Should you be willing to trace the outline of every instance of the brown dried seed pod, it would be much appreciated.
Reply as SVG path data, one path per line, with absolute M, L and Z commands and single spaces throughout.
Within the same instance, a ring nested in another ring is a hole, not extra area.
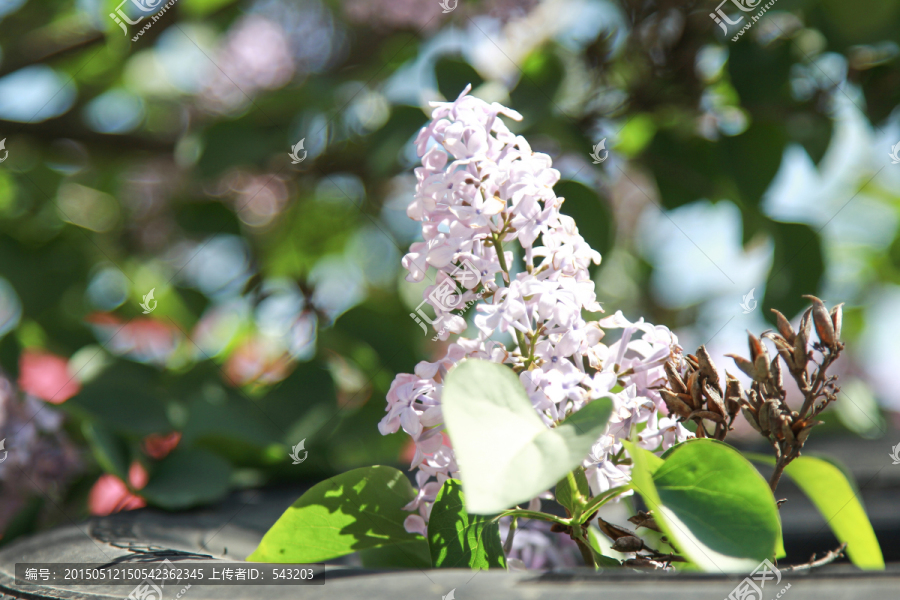
M 842 307 L 845 303 L 840 303 L 834 307 L 830 313 L 834 330 L 834 335 L 836 342 L 840 341 L 842 325 Z
M 747 392 L 747 401 L 749 405 L 754 408 L 754 410 L 758 411 L 762 401 L 755 390 L 752 389 Z
M 652 511 L 639 511 L 636 515 L 632 516 L 627 520 L 638 527 L 644 527 L 658 532 L 662 532 L 652 514 Z
M 688 381 L 689 392 L 692 399 L 692 404 L 694 408 L 698 408 L 702 406 L 703 402 L 700 378 L 700 371 L 695 371 L 689 376 Z
M 675 393 L 686 393 L 688 390 L 683 380 L 677 370 L 675 364 L 671 361 L 667 361 L 664 365 L 664 367 L 670 386 Z
M 758 354 L 754 362 L 754 374 L 755 372 L 754 380 L 762 382 L 768 381 L 771 377 L 769 370 L 769 363 L 768 356 L 766 353 Z
M 694 370 L 699 370 L 699 364 L 697 359 L 695 356 L 688 354 L 690 355 L 685 356 L 685 361 L 687 364 L 689 369 Z
M 804 334 L 808 340 L 811 334 L 812 330 L 812 308 L 809 308 L 804 314 L 801 318 L 800 324 L 797 335 Z
M 782 371 L 778 357 L 776 356 L 770 364 L 770 371 L 772 378 L 774 384 L 779 391 L 783 388 L 783 378 Z
M 675 394 L 666 389 L 661 389 L 660 394 L 666 404 L 668 411 L 683 419 L 687 419 L 692 411 L 692 407 L 689 406 Z
M 758 412 L 758 423 L 762 433 L 767 436 L 768 436 L 771 430 L 770 423 L 770 415 L 767 403 L 764 403 L 760 408 Z
M 707 406 L 710 411 L 718 414 L 725 418 L 726 415 L 725 406 L 719 391 L 711 386 L 707 383 L 703 388 L 704 395 L 707 400 Z
M 740 381 L 726 372 L 726 388 L 724 401 L 727 412 L 730 417 L 734 417 L 740 409 L 740 402 L 743 395 L 743 391 Z
M 821 300 L 814 296 L 808 295 L 802 296 L 813 302 L 812 312 L 815 329 L 820 340 L 826 345 L 833 348 L 835 344 L 835 337 L 834 326 L 832 322 L 831 317 Z
M 762 335 L 773 341 L 779 354 L 785 361 L 789 369 L 793 370 L 795 364 L 793 358 L 793 346 L 784 338 L 781 335 L 770 332 Z
M 779 331 L 783 337 L 789 344 L 793 344 L 794 338 L 796 335 L 790 323 L 782 313 L 775 309 L 771 309 L 776 316 L 777 326 Z
M 725 356 L 733 359 L 737 367 L 747 375 L 753 379 L 755 379 L 755 369 L 753 363 L 746 359 L 738 355 L 732 354 L 726 354 Z
M 724 417 L 716 413 L 708 411 L 703 411 L 701 410 L 692 412 L 690 416 L 692 418 L 698 418 L 705 419 L 713 421 L 717 423 L 724 423 L 725 421 Z
M 694 401 L 690 394 L 685 393 L 683 394 L 677 394 L 678 398 L 692 409 L 699 408 L 694 406 Z
M 786 419 L 782 419 L 780 429 L 783 438 L 790 443 L 793 443 L 794 439 L 794 435 L 792 431 L 790 426 L 790 422 Z
M 700 346 L 698 349 L 697 354 L 700 370 L 710 381 L 714 388 L 719 388 L 719 375 L 711 358 L 704 346 Z
M 794 341 L 793 356 L 796 369 L 801 370 L 806 368 L 808 361 L 808 343 L 811 335 L 812 309 L 808 309 L 801 320 L 801 326 Z
M 611 547 L 614 550 L 620 552 L 638 552 L 644 548 L 644 543 L 640 538 L 633 536 L 624 536 L 626 537 L 621 537 L 615 540 Z
M 742 405 L 741 411 L 745 418 L 756 431 L 760 433 L 763 433 L 758 421 L 757 416 L 748 408 Z
M 750 358 L 755 363 L 758 356 L 762 355 L 766 355 L 766 362 L 768 362 L 767 350 L 760 340 L 748 331 L 748 338 L 750 350 Z

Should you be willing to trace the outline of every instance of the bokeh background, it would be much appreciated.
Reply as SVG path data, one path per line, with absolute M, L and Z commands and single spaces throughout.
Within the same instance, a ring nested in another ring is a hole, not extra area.
M 405 212 L 415 187 L 413 138 L 428 118 L 428 101 L 454 99 L 469 82 L 478 97 L 512 106 L 525 117 L 512 128 L 552 157 L 563 178 L 556 189 L 588 242 L 604 256 L 592 273 L 608 315 L 616 310 L 674 328 L 688 351 L 705 342 L 715 357 L 745 350 L 745 331 L 767 329 L 772 306 L 796 320 L 809 293 L 845 306 L 844 400 L 829 411 L 826 433 L 885 437 L 900 408 L 900 167 L 890 156 L 900 137 L 900 3 L 875 0 L 780 0 L 735 43 L 730 39 L 750 17 L 731 2 L 721 8 L 733 19 L 747 17 L 726 35 L 710 17 L 716 1 L 490 0 L 439 4 L 438 0 L 179 0 L 133 42 L 150 17 L 124 30 L 108 15 L 120 8 L 132 21 L 143 15 L 138 0 L 0 0 L 0 137 L 8 154 L 0 166 L 0 429 L 8 456 L 0 465 L 0 543 L 65 521 L 148 505 L 175 510 L 215 502 L 235 489 L 316 479 L 363 464 L 402 464 L 412 456 L 401 435 L 382 437 L 377 430 L 392 377 L 444 352 L 411 318 L 425 286 L 406 283 L 399 261 L 419 232 Z M 287 454 L 302 440 L 307 459 L 293 466 Z M 294 165 L 288 152 L 302 139 L 306 159 Z M 608 157 L 596 165 L 589 153 L 603 139 Z M 140 307 L 152 289 L 152 313 Z

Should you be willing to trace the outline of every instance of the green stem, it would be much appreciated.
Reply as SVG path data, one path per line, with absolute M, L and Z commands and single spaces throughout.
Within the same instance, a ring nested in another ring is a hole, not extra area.
M 572 520 L 576 523 L 580 523 L 586 501 L 578 486 L 574 471 L 570 471 L 566 476 L 567 482 L 573 496 L 573 511 Z
M 550 514 L 539 512 L 525 510 L 516 508 L 505 511 L 496 516 L 493 520 L 498 520 L 503 517 L 510 516 L 542 520 L 568 527 L 572 524 L 572 520 L 567 518 L 561 518 Z
M 518 518 L 514 516 L 511 521 L 507 538 L 506 542 L 504 544 L 504 554 L 507 555 L 511 552 L 514 537 L 517 527 L 517 522 Z
M 502 244 L 500 236 L 495 233 L 491 235 L 494 243 L 495 251 L 497 252 L 500 265 L 504 275 L 504 281 L 508 286 L 510 283 L 510 275 L 508 266 L 506 262 Z
M 583 514 L 590 516 L 592 514 L 601 506 L 610 500 L 630 489 L 631 485 L 624 485 L 615 487 L 593 498 L 583 509 Z
M 581 553 L 586 566 L 596 569 L 597 567 L 593 552 L 589 544 L 585 539 L 573 538 L 577 545 Z

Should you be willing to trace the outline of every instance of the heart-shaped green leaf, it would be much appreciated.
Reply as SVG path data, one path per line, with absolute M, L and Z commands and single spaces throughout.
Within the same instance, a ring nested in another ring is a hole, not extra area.
M 871 524 L 860 501 L 852 483 L 838 466 L 827 460 L 810 456 L 799 456 L 787 465 L 785 472 L 809 498 L 820 512 L 839 541 L 847 543 L 847 555 L 853 564 L 862 569 L 883 570 L 885 566 L 883 555 Z M 775 462 L 773 458 L 764 455 L 746 454 L 749 459 L 774 466 Z
M 487 361 L 470 359 L 457 366 L 448 375 L 442 392 L 442 411 L 459 467 L 468 510 L 472 514 L 493 514 L 529 500 L 552 487 L 569 472 L 579 466 L 595 442 L 603 433 L 612 408 L 612 401 L 607 398 L 594 400 L 552 429 L 548 428 L 537 414 L 517 377 L 509 367 Z
M 246 560 L 258 562 L 297 563 L 319 562 L 365 549 L 391 544 L 421 540 L 420 536 L 406 532 L 403 523 L 408 514 L 402 507 L 414 499 L 415 493 L 404 473 L 392 468 L 383 466 L 372 466 L 349 471 L 318 483 L 300 497 L 276 522 L 265 535 L 258 547 Z
M 459 480 L 448 479 L 442 486 L 436 498 L 430 517 L 428 528 L 428 538 L 433 566 L 439 568 L 459 568 L 467 566 L 473 569 L 507 568 L 501 542 L 498 522 L 487 516 L 471 515 L 466 512 L 463 492 Z
M 751 463 L 736 450 L 724 443 L 707 439 L 696 439 L 678 445 L 669 450 L 661 459 L 629 442 L 624 442 L 634 462 L 632 485 L 641 495 L 668 537 L 687 559 L 705 571 L 734 572 L 752 571 L 763 559 L 772 559 L 776 553 L 781 527 L 776 502 L 766 482 Z

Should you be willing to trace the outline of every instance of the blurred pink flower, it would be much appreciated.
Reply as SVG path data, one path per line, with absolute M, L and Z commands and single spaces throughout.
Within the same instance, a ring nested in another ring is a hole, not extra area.
M 79 392 L 81 388 L 80 383 L 69 371 L 67 359 L 46 352 L 35 350 L 25 350 L 20 358 L 19 367 L 20 373 L 18 382 L 21 389 L 27 393 L 53 404 L 61 404 Z
M 130 489 L 138 490 L 147 485 L 148 477 L 147 472 L 139 462 L 134 461 L 129 470 L 129 482 L 131 489 L 122 480 L 111 474 L 102 475 L 93 486 L 89 493 L 88 504 L 91 514 L 98 516 L 104 516 L 124 510 L 132 510 L 146 506 L 146 501 L 141 497 L 135 494 Z
M 152 458 L 160 460 L 166 457 L 170 452 L 176 448 L 180 441 L 182 436 L 181 432 L 175 431 L 166 435 L 158 434 L 150 434 L 145 437 L 143 441 L 143 449 L 146 454 Z
M 269 385 L 279 382 L 288 376 L 294 364 L 289 354 L 279 345 L 260 338 L 254 338 L 244 342 L 233 351 L 224 365 L 224 373 L 229 384 L 238 387 L 253 383 L 264 385 Z
M 164 365 L 178 348 L 183 336 L 177 327 L 158 320 L 146 317 L 140 317 L 125 321 L 114 315 L 107 313 L 93 313 L 84 320 L 91 325 L 97 339 L 107 347 L 111 353 L 142 363 Z

